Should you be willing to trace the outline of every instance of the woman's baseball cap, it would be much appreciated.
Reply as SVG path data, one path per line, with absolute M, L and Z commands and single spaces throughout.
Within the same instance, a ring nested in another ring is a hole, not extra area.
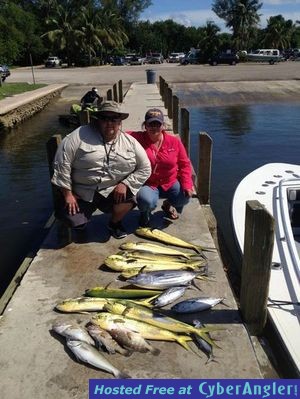
M 145 115 L 145 122 L 149 123 L 154 122 L 158 122 L 162 124 L 164 123 L 164 117 L 163 113 L 160 109 L 154 108 L 148 110 Z

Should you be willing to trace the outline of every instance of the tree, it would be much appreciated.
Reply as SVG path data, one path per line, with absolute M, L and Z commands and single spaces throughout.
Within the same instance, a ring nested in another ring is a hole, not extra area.
M 295 31 L 295 26 L 292 20 L 285 20 L 282 15 L 278 15 L 270 17 L 267 21 L 267 26 L 265 30 L 265 35 L 264 42 L 267 47 L 273 48 L 277 48 L 281 50 L 289 48 L 291 46 L 291 42 L 292 36 Z
M 220 39 L 218 33 L 221 29 L 212 21 L 208 21 L 206 25 L 202 30 L 202 35 L 200 40 L 198 46 L 202 51 L 203 55 L 206 60 L 218 51 L 220 44 Z
M 233 39 L 236 49 L 244 49 L 248 47 L 249 40 L 252 31 L 257 25 L 260 20 L 260 16 L 258 12 L 262 5 L 258 0 L 215 0 L 212 5 L 212 9 L 220 18 L 225 20 L 226 24 L 226 27 L 231 28 L 233 32 Z

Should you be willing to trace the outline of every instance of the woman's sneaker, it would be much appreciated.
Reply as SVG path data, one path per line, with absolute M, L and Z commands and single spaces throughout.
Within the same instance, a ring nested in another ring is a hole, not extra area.
M 127 235 L 127 233 L 121 222 L 121 221 L 114 223 L 110 221 L 108 225 L 108 229 L 111 233 L 112 236 L 117 239 L 121 239 L 126 237 Z

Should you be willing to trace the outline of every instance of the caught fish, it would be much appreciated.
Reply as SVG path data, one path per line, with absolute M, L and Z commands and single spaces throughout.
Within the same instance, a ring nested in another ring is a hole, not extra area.
M 136 229 L 135 233 L 140 236 L 162 242 L 166 244 L 172 245 L 180 247 L 192 249 L 203 256 L 202 251 L 205 250 L 213 250 L 213 248 L 204 247 L 187 242 L 179 238 L 162 231 L 158 229 L 144 228 L 140 228 Z
M 130 351 L 121 347 L 116 340 L 114 340 L 112 336 L 106 331 L 98 326 L 92 323 L 88 323 L 86 327 L 90 335 L 94 340 L 98 348 L 102 348 L 104 347 L 106 349 L 108 353 L 112 354 L 119 353 L 125 356 L 127 356 L 132 355 Z
M 210 309 L 218 304 L 223 302 L 224 298 L 201 297 L 200 297 L 198 298 L 193 298 L 182 301 L 174 305 L 171 309 L 171 310 L 176 312 L 179 313 L 191 313 L 198 312 Z
M 160 353 L 159 349 L 155 348 L 143 338 L 139 332 L 136 332 L 124 327 L 119 324 L 114 328 L 110 328 L 109 332 L 114 339 L 121 345 L 126 348 L 142 353 L 150 352 L 154 355 L 158 355 Z
M 173 268 L 173 269 L 178 268 L 196 268 L 204 264 L 202 261 L 191 261 L 187 264 L 181 262 L 173 261 L 163 261 L 159 260 L 135 259 L 136 258 L 129 259 L 120 255 L 110 255 L 104 260 L 104 264 L 113 270 L 118 271 L 122 271 L 134 268 L 142 268 L 146 266 L 151 267 L 154 269 Z
M 69 349 L 73 352 L 77 359 L 85 363 L 87 363 L 97 368 L 108 372 L 114 375 L 115 377 L 120 379 L 131 378 L 130 376 L 122 372 L 115 367 L 96 349 L 92 346 L 84 342 L 79 341 L 75 340 L 67 340 L 67 345 Z
M 120 248 L 124 250 L 136 251 L 140 251 L 142 252 L 158 254 L 174 256 L 179 256 L 184 258 L 189 259 L 195 255 L 189 253 L 166 247 L 156 244 L 149 243 L 145 242 L 127 242 L 122 244 L 121 244 Z
M 127 282 L 131 284 L 142 288 L 157 289 L 165 289 L 176 286 L 180 285 L 185 286 L 189 285 L 194 278 L 202 274 L 201 271 L 175 270 L 166 270 L 162 271 L 156 271 L 144 273 L 144 272 L 139 273 L 139 274 L 128 279 Z
M 116 328 L 116 325 L 127 328 L 133 331 L 139 332 L 144 339 L 157 340 L 169 341 L 173 342 L 176 341 L 187 350 L 190 351 L 190 347 L 188 346 L 187 342 L 192 340 L 191 336 L 184 334 L 177 334 L 165 329 L 154 326 L 139 320 L 130 319 L 122 315 L 117 315 L 109 313 L 100 313 L 92 317 L 92 322 L 98 325 L 102 328 L 109 331 L 111 329 Z
M 138 251 L 121 251 L 117 253 L 119 255 L 126 259 L 151 260 L 158 262 L 172 262 L 188 264 L 192 263 L 197 260 L 195 258 L 199 255 L 196 255 L 190 258 L 189 259 L 177 256 L 172 255 L 158 254 L 146 252 Z M 201 257 L 201 261 L 199 258 L 199 263 L 203 263 L 204 261 Z
M 85 342 L 89 344 L 94 345 L 94 341 L 93 340 L 87 332 L 86 330 L 81 327 L 77 324 L 68 322 L 57 322 L 52 326 L 52 330 L 68 339 L 71 339 L 80 341 Z
M 86 297 L 81 297 L 77 298 L 71 298 L 67 299 L 56 305 L 56 309 L 62 312 L 69 313 L 74 313 L 78 312 L 81 313 L 85 312 L 102 311 L 104 307 L 108 300 L 112 301 L 118 298 L 108 298 Z M 145 306 L 149 305 L 147 300 L 138 302 L 140 303 L 145 305 Z
M 140 289 L 134 289 L 114 288 L 110 288 L 104 287 L 98 286 L 100 287 L 96 287 L 86 290 L 85 295 L 90 297 L 109 298 L 124 298 L 128 299 L 137 298 L 144 298 L 153 296 L 161 293 L 161 291 L 152 291 Z
M 107 303 L 103 309 L 115 314 L 122 315 L 135 320 L 142 321 L 146 323 L 150 324 L 159 328 L 163 328 L 170 331 L 177 333 L 183 333 L 188 334 L 193 332 L 199 335 L 204 339 L 207 339 L 207 336 L 202 333 L 206 332 L 211 330 L 207 329 L 198 329 L 190 325 L 170 317 L 168 317 L 158 312 L 140 305 L 134 304 L 130 304 L 123 302 L 120 300 L 113 303 Z M 212 345 L 214 343 L 209 341 Z
M 173 302 L 179 298 L 184 295 L 185 292 L 187 287 L 184 287 L 178 286 L 176 287 L 171 287 L 162 292 L 162 293 L 152 300 L 151 303 L 155 308 L 159 308 L 167 305 Z
M 212 346 L 209 342 L 196 334 L 192 334 L 193 339 L 199 349 L 205 353 L 207 357 L 207 362 L 205 363 L 209 363 L 210 361 L 214 361 L 213 347 Z M 203 328 L 206 326 L 197 320 L 193 320 L 193 325 L 197 328 Z M 209 336 L 209 332 L 205 333 Z

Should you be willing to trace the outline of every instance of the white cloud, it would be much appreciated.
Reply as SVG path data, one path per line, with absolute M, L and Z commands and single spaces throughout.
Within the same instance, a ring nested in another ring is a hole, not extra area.
M 263 3 L 264 5 L 268 4 L 275 5 L 281 5 L 296 4 L 300 4 L 300 0 L 264 0 Z

